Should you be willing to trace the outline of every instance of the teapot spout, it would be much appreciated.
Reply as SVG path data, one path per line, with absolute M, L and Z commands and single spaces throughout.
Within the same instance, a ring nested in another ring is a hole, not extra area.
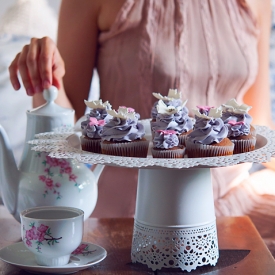
M 15 159 L 6 133 L 3 127 L 0 124 L 0 188 L 1 194 L 4 204 L 12 215 L 15 215 L 17 210 L 17 205 L 18 189 L 20 178 L 20 173 L 17 167 Z

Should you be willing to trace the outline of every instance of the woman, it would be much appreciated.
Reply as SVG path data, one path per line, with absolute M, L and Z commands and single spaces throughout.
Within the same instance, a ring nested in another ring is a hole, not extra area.
M 143 118 L 149 118 L 151 107 L 155 100 L 152 96 L 152 91 L 166 95 L 169 88 L 177 88 L 188 101 L 189 110 L 199 104 L 204 105 L 218 106 L 231 98 L 236 98 L 238 102 L 243 102 L 254 107 L 250 111 L 254 124 L 271 126 L 271 113 L 268 107 L 270 103 L 268 77 L 270 21 L 270 0 L 242 0 L 168 0 L 99 0 L 89 1 L 65 0 L 61 5 L 57 48 L 49 38 L 32 39 L 15 58 L 10 67 L 10 77 L 15 90 L 20 86 L 17 76 L 19 70 L 28 95 L 34 95 L 34 107 L 42 104 L 41 90 L 53 84 L 60 89 L 58 101 L 60 105 L 74 107 L 77 118 L 82 116 L 85 108 L 83 100 L 88 98 L 93 69 L 97 68 L 100 79 L 100 97 L 103 101 L 109 100 L 114 109 L 121 105 L 135 108 Z M 217 215 L 250 215 L 263 236 L 273 239 L 271 222 L 275 218 L 266 216 L 268 221 L 258 220 L 266 212 L 264 207 L 259 212 L 254 200 L 267 201 L 255 188 L 250 186 L 249 164 L 212 170 L 216 211 Z M 99 198 L 97 207 L 92 215 L 103 217 L 133 215 L 137 175 L 137 171 L 133 169 L 106 167 L 99 185 Z M 273 202 L 275 195 L 272 191 L 269 195 L 273 200 L 268 201 L 269 207 L 275 207 Z

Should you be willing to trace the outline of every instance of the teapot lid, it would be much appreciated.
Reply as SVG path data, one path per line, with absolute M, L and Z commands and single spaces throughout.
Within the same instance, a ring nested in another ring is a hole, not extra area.
M 72 115 L 73 112 L 74 114 L 74 110 L 72 109 L 62 107 L 56 104 L 54 101 L 57 98 L 58 92 L 57 88 L 55 86 L 51 86 L 50 88 L 44 90 L 43 92 L 43 96 L 46 101 L 46 103 L 32 110 L 29 110 L 28 113 L 30 113 L 34 115 L 51 116 L 68 115 Z

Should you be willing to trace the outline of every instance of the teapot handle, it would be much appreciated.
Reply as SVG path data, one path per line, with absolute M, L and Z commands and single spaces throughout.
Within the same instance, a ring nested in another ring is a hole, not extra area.
M 95 164 L 97 165 L 92 165 L 96 167 L 92 170 L 97 181 L 98 183 L 98 180 L 105 166 L 106 165 L 99 164 Z

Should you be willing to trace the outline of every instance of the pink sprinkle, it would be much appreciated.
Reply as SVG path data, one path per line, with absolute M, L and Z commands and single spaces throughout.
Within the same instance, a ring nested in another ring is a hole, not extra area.
M 244 122 L 242 121 L 236 122 L 238 121 L 231 120 L 227 122 L 229 124 L 234 126 L 235 125 L 244 125 Z
M 130 107 L 123 106 L 119 106 L 119 108 L 127 108 L 127 112 L 132 113 L 130 112 L 135 112 L 135 109 L 134 109 Z
M 90 121 L 89 124 L 90 126 L 97 125 L 101 126 L 105 125 L 105 121 L 103 120 L 97 120 L 96 118 L 92 117 L 90 117 Z
M 104 126 L 105 125 L 105 121 L 103 120 L 99 120 L 98 123 L 99 126 Z
M 165 135 L 168 135 L 177 134 L 177 132 L 173 130 L 158 130 L 156 131 Z
M 199 106 L 195 106 L 198 108 L 208 112 L 210 109 L 214 108 L 214 106 L 203 106 L 197 105 Z

